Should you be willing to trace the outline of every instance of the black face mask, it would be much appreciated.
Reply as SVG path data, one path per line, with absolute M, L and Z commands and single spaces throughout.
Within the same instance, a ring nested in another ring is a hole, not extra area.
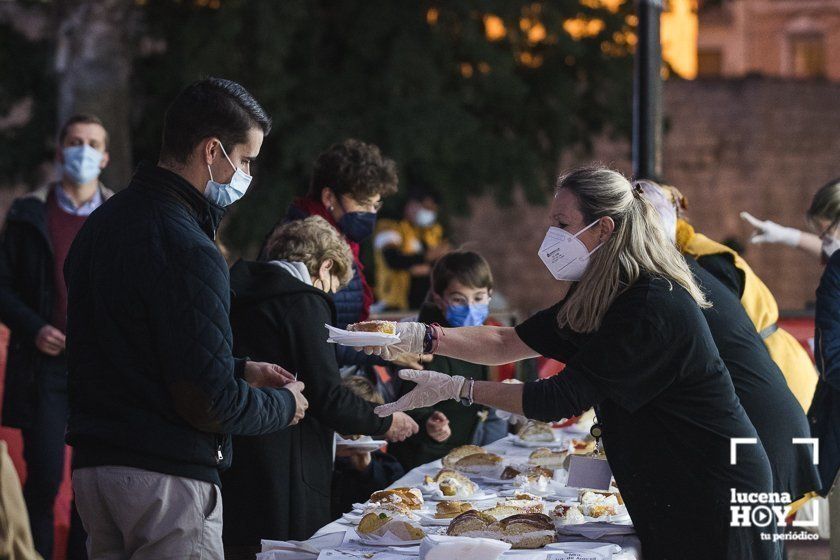
M 348 239 L 357 243 L 361 243 L 373 233 L 376 221 L 376 213 L 372 212 L 346 212 L 337 223 Z

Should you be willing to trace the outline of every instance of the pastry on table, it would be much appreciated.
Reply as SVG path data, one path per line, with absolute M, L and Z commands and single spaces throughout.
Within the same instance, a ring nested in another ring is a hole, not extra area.
M 455 464 L 462 458 L 471 455 L 479 453 L 486 453 L 486 450 L 479 446 L 473 445 L 464 445 L 455 448 L 442 458 L 442 463 L 445 468 L 454 468 Z
M 386 502 L 382 503 L 374 502 L 366 505 L 363 510 L 363 514 L 374 513 L 378 514 L 385 513 L 392 517 L 401 516 L 413 520 L 420 519 L 405 503 L 396 503 Z
M 499 520 L 489 514 L 472 510 L 460 515 L 453 519 L 448 528 L 446 534 L 452 536 L 482 537 L 495 539 L 510 543 L 515 549 L 532 549 L 542 547 L 554 541 L 555 537 L 555 527 L 553 521 L 548 516 L 541 514 L 515 514 Z
M 542 447 L 534 450 L 529 457 L 529 464 L 536 466 L 544 467 L 552 469 L 562 468 L 568 454 L 566 451 L 553 451 L 548 448 Z
M 617 513 L 615 506 L 608 504 L 595 504 L 588 506 L 584 506 L 585 512 L 589 517 L 598 518 L 608 516 L 616 515 Z
M 464 482 L 456 479 L 445 478 L 441 480 L 438 484 L 441 493 L 447 497 L 453 497 L 470 498 L 477 492 L 478 486 L 471 481 Z
M 544 513 L 545 506 L 542 498 L 528 493 L 516 493 L 512 498 L 508 498 L 498 502 L 497 505 L 501 505 L 515 507 L 520 509 L 527 513 Z
M 490 475 L 496 473 L 500 467 L 503 459 L 498 455 L 485 452 L 465 456 L 461 458 L 455 463 L 454 468 L 462 472 L 481 475 Z
M 449 525 L 445 534 L 452 536 L 477 536 L 468 534 L 487 531 L 488 528 L 497 522 L 496 518 L 483 512 L 471 510 L 455 517 Z
M 433 477 L 427 475 L 424 479 L 424 488 L 431 492 L 439 491 L 445 497 L 449 497 L 468 498 L 473 496 L 479 489 L 478 485 L 473 482 L 467 477 L 461 473 L 452 469 L 443 468 Z
M 536 513 L 520 514 L 509 517 L 497 522 L 500 526 L 503 534 L 502 540 L 511 544 L 514 549 L 534 549 L 541 548 L 553 542 L 556 538 L 554 522 L 547 515 Z
M 598 500 L 597 496 L 601 496 L 604 498 L 615 497 L 617 504 L 621 505 L 625 503 L 619 491 L 585 489 L 580 489 L 578 493 L 578 498 L 581 503 L 591 503 Z
M 396 334 L 396 323 L 392 321 L 371 320 L 352 324 L 348 326 L 346 330 L 353 332 L 370 332 L 394 335 Z
M 554 433 L 549 424 L 532 420 L 529 420 L 525 427 L 518 433 L 520 440 L 531 442 L 554 442 L 555 438 Z
M 578 455 L 584 455 L 589 454 L 594 452 L 596 447 L 596 443 L 595 439 L 587 440 L 572 439 L 570 443 L 570 449 L 573 454 Z
M 581 504 L 581 510 L 584 515 L 595 518 L 610 515 L 616 515 L 619 505 L 617 496 L 613 493 L 588 490 L 581 490 L 579 500 Z
M 586 523 L 585 517 L 578 505 L 572 504 L 558 504 L 551 513 L 558 525 L 574 525 Z
M 370 497 L 369 501 L 372 503 L 394 503 L 404 505 L 410 509 L 415 510 L 421 509 L 424 503 L 421 491 L 415 488 L 411 488 L 401 487 L 374 492 Z
M 453 479 L 465 484 L 471 482 L 470 479 L 458 471 L 451 468 L 443 468 L 433 476 L 426 475 L 423 481 L 427 484 L 436 483 L 449 479 Z
M 524 509 L 507 504 L 498 504 L 494 507 L 480 511 L 487 515 L 493 516 L 497 521 L 513 515 L 527 513 Z
M 507 466 L 502 472 L 500 476 L 500 480 L 513 480 L 523 472 L 523 469 L 519 469 L 511 466 Z
M 381 513 L 368 513 L 361 520 L 356 530 L 358 534 L 368 536 L 383 536 L 389 532 L 399 539 L 405 541 L 415 541 L 425 538 L 425 533 L 422 528 L 415 526 L 409 521 L 388 515 L 387 513 Z
M 434 517 L 438 519 L 446 519 L 453 518 L 461 514 L 474 509 L 471 503 L 458 501 L 444 501 L 438 503 L 436 507 L 436 512 Z

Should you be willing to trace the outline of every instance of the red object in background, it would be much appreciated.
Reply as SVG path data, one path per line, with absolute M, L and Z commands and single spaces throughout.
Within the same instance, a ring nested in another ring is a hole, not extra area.
M 55 538 L 53 560 L 63 560 L 66 556 L 66 547 L 69 528 L 70 506 L 72 498 L 72 489 L 70 481 L 70 449 L 68 445 L 66 452 L 65 473 L 55 505 Z M 0 440 L 7 442 L 9 453 L 17 471 L 22 485 L 26 479 L 26 470 L 23 458 L 23 447 L 22 438 L 19 430 L 0 426 Z M 4 382 L 9 332 L 5 326 L 0 325 L 0 402 L 2 402 L 2 395 Z
M 788 318 L 780 318 L 776 324 L 791 334 L 806 350 L 813 361 L 816 361 L 812 350 L 811 343 L 815 335 L 815 323 L 813 317 L 792 317 Z
M 565 364 L 549 358 L 540 357 L 536 359 L 538 363 L 537 369 L 538 377 L 540 379 L 546 379 L 562 372 L 565 368 Z M 575 416 L 570 418 L 563 422 L 554 422 L 552 425 L 559 428 L 570 426 L 576 423 L 579 417 Z

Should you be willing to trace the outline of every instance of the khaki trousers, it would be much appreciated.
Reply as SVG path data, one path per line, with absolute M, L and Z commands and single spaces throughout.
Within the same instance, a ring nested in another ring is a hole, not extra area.
M 222 533 L 222 501 L 220 489 L 211 483 L 128 467 L 114 466 L 74 469 L 73 484 L 77 508 L 88 537 L 87 544 L 89 560 L 223 560 Z

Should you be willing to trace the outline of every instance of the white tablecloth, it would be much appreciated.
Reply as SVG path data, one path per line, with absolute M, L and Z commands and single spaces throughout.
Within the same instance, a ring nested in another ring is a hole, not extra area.
M 389 560 L 399 558 L 418 558 L 418 547 L 407 547 L 402 550 L 390 548 L 362 546 L 355 541 L 356 536 L 352 526 L 342 522 L 336 521 L 325 526 L 316 533 L 316 537 L 340 532 L 345 534 L 342 545 L 335 549 L 324 550 L 317 556 L 318 560 L 336 560 L 340 558 L 368 558 L 367 554 L 373 553 L 374 560 Z M 533 449 L 517 446 L 512 443 L 514 435 L 484 447 L 490 452 L 502 455 L 509 463 L 526 462 Z M 596 542 L 617 544 L 622 550 L 612 560 L 623 560 L 640 559 L 640 543 L 636 535 L 615 535 L 599 538 Z M 425 475 L 436 473 L 442 466 L 439 460 L 411 470 L 403 477 L 394 483 L 391 487 L 421 487 Z M 558 550 L 544 549 L 539 551 L 519 550 L 512 550 L 503 554 L 503 558 L 513 558 L 517 560 L 545 560 L 553 552 L 557 554 Z M 558 537 L 563 542 L 587 542 L 587 539 L 579 536 L 562 536 Z M 313 560 L 315 555 L 301 555 L 299 558 Z M 580 431 L 567 436 L 581 437 Z M 276 556 L 287 560 L 295 556 Z M 488 507 L 494 505 L 489 502 Z

